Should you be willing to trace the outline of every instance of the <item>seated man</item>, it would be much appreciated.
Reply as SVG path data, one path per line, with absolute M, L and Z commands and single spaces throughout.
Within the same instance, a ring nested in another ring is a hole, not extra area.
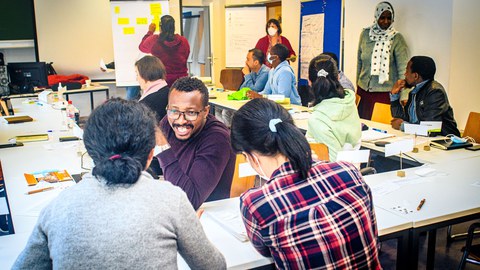
M 240 87 L 241 88 L 247 87 L 254 91 L 259 92 L 264 89 L 267 82 L 268 76 L 270 70 L 267 66 L 263 64 L 265 60 L 265 56 L 261 50 L 255 48 L 250 50 L 249 49 L 245 62 L 245 66 L 242 70 L 244 77 L 244 81 Z
M 210 107 L 208 103 L 208 90 L 200 80 L 188 77 L 184 77 L 177 80 L 171 87 L 168 98 L 167 115 L 160 122 L 161 131 L 157 131 L 157 150 L 156 155 L 163 171 L 164 179 L 183 189 L 195 209 L 198 209 L 201 204 L 206 201 L 223 199 L 229 197 L 234 170 L 236 157 L 230 145 L 230 133 L 226 126 L 209 113 Z
M 404 80 L 398 80 L 394 85 L 390 93 L 391 105 L 391 111 L 393 118 L 391 123 L 393 128 L 403 130 L 403 125 L 405 122 L 415 124 L 419 124 L 420 121 L 442 121 L 441 135 L 453 134 L 459 136 L 460 134 L 454 119 L 453 110 L 448 101 L 446 93 L 442 85 L 433 79 L 436 71 L 436 67 L 433 59 L 426 56 L 413 56 L 407 64 Z M 403 88 L 415 87 L 410 92 L 405 106 L 402 106 L 399 93 Z
M 291 104 L 301 105 L 301 100 L 296 87 L 296 79 L 292 68 L 291 68 L 287 59 L 289 52 L 288 48 L 282 44 L 277 44 L 271 48 L 269 61 L 272 65 L 272 69 L 270 70 L 267 83 L 264 90 L 259 93 L 252 91 L 247 92 L 247 96 L 250 98 L 259 98 L 265 95 L 275 94 L 276 95 L 284 95 L 286 98 L 290 98 Z

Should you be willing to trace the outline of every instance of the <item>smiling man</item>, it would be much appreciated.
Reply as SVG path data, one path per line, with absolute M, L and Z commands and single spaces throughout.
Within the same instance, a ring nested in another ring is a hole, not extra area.
M 188 77 L 184 77 L 177 80 L 172 86 L 169 93 L 167 114 L 160 122 L 161 131 L 157 132 L 156 141 L 158 150 L 157 155 L 165 180 L 183 189 L 186 193 L 195 210 L 205 201 L 224 199 L 229 197 L 236 157 L 230 145 L 230 133 L 226 126 L 209 113 L 210 107 L 208 103 L 208 90 L 200 80 Z

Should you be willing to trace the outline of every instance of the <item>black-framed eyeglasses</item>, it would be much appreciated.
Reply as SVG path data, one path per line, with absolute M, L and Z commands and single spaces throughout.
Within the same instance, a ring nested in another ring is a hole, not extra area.
M 198 117 L 198 116 L 201 112 L 205 111 L 205 108 L 199 111 L 182 111 L 174 109 L 168 109 L 167 107 L 167 116 L 172 119 L 175 120 L 179 119 L 182 114 L 183 114 L 185 119 L 188 121 L 195 121 Z

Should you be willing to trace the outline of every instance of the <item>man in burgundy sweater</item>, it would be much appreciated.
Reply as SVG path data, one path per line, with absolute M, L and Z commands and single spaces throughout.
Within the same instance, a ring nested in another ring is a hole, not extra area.
M 226 126 L 209 113 L 210 107 L 208 103 L 208 90 L 200 80 L 188 77 L 184 77 L 177 80 L 171 87 L 168 100 L 167 114 L 160 122 L 160 129 L 157 133 L 156 157 L 158 158 L 165 180 L 183 189 L 186 193 L 194 208 L 198 209 L 204 201 L 218 200 L 229 197 L 234 170 L 236 157 L 230 145 L 230 133 Z

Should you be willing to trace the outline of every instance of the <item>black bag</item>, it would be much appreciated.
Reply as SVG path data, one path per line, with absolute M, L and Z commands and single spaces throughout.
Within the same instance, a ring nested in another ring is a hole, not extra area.
M 46 63 L 47 71 L 47 75 L 56 75 L 57 73 L 53 66 L 53 62 L 49 62 L 51 63 Z

